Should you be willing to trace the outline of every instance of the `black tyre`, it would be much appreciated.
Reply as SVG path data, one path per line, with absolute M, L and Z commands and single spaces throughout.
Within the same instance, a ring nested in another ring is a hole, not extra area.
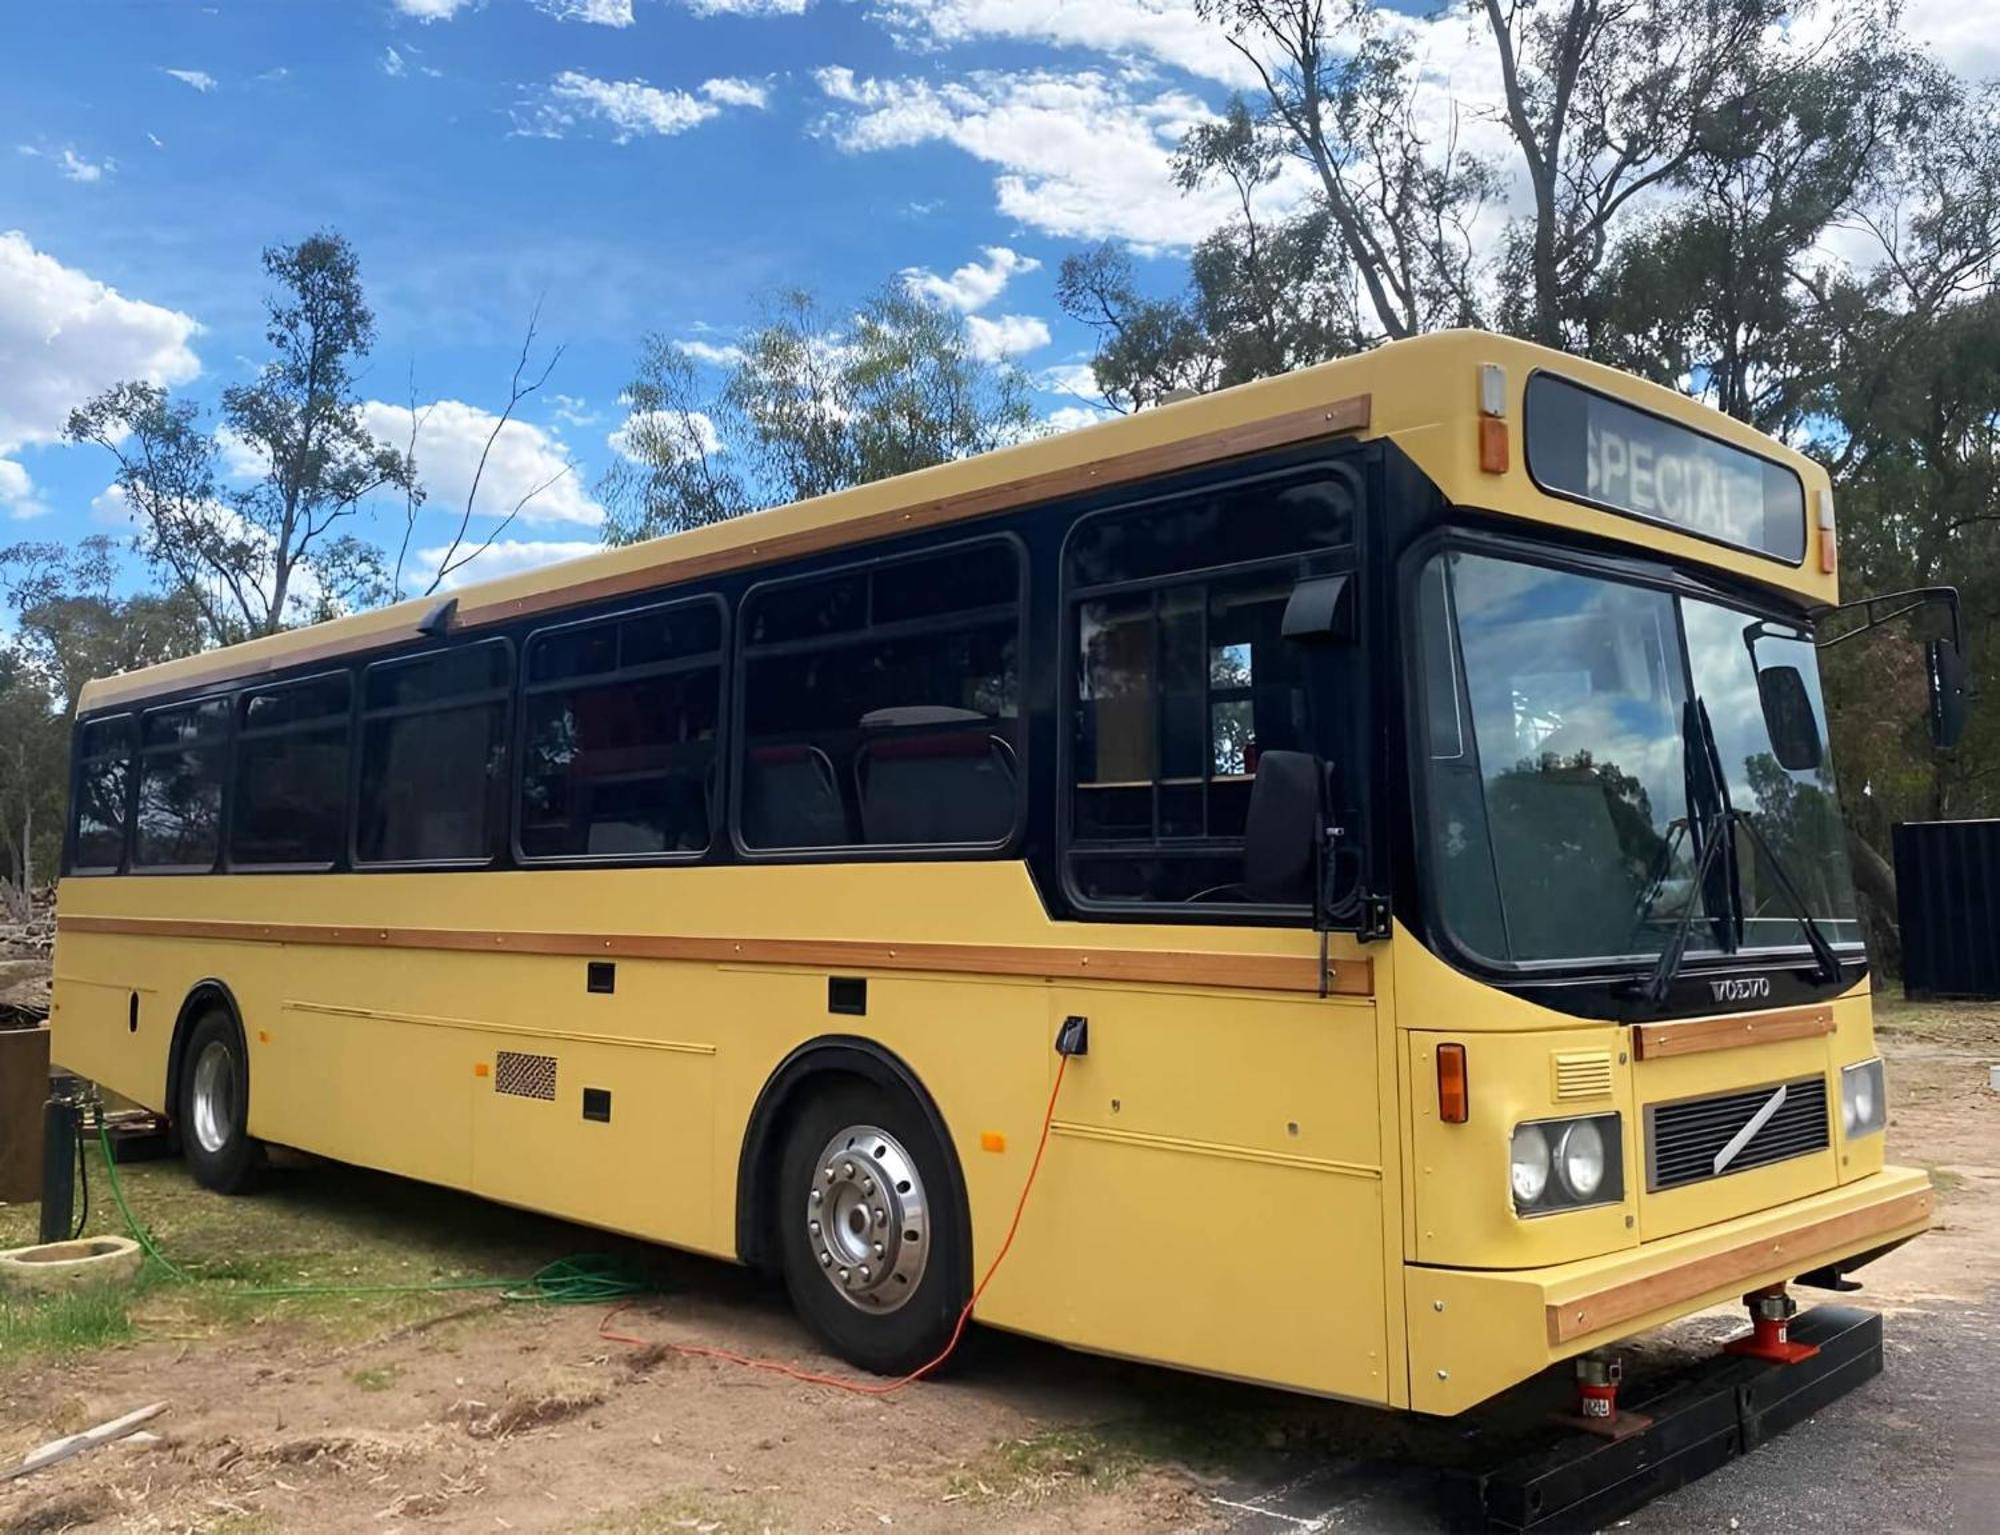
M 783 1271 L 794 1305 L 807 1324 L 836 1354 L 861 1369 L 900 1377 L 931 1361 L 944 1349 L 969 1294 L 969 1261 L 954 1166 L 925 1114 L 908 1095 L 851 1080 L 811 1095 L 791 1128 L 782 1152 L 776 1215 Z
M 251 1191 L 264 1167 L 264 1146 L 248 1135 L 248 1063 L 242 1032 L 229 1012 L 217 1007 L 200 1016 L 189 1033 L 180 1071 L 175 1116 L 185 1160 L 198 1184 L 226 1195 Z

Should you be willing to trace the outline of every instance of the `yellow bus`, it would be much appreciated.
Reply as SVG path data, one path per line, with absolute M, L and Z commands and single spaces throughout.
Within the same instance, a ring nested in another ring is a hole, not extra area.
M 1923 1231 L 1934 1197 L 1923 1172 L 1886 1165 L 1867 958 L 1843 848 L 1812 629 L 1837 592 L 1832 493 L 1817 464 L 1664 388 L 1504 337 L 1455 331 L 834 495 L 90 683 L 80 699 L 54 989 L 54 1053 L 70 1070 L 169 1116 L 201 1183 L 241 1191 L 274 1143 L 781 1273 L 805 1322 L 852 1365 L 902 1373 L 934 1357 L 1010 1226 L 1060 1066 L 1044 1164 L 977 1320 L 1078 1348 L 1427 1414 L 1454 1414 L 1537 1372 L 1723 1300 L 1850 1267 Z

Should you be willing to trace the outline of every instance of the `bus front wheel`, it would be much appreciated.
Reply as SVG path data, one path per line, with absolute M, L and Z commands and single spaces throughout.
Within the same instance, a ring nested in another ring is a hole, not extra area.
M 228 1194 L 248 1192 L 263 1167 L 263 1147 L 248 1134 L 248 1068 L 242 1032 L 228 1012 L 215 1008 L 202 1016 L 190 1032 L 180 1073 L 177 1121 L 185 1160 L 197 1182 L 211 1190 Z
M 842 1359 L 882 1375 L 904 1375 L 934 1360 L 946 1347 L 964 1302 L 965 1262 L 956 1214 L 943 1206 L 950 1185 L 945 1150 L 915 1103 L 871 1085 L 851 1083 L 812 1096 L 787 1136 L 779 1181 L 780 1246 L 787 1288 L 801 1317 Z

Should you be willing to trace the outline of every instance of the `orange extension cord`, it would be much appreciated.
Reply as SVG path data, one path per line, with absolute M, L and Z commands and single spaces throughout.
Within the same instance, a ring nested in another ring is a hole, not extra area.
M 1036 1150 L 1004 1241 L 958 1316 L 946 1347 L 933 1359 L 903 1377 L 884 1382 L 856 1381 L 805 1370 L 781 1361 L 751 1357 L 720 1348 L 647 1339 L 612 1330 L 612 1322 L 635 1303 L 627 1301 L 606 1314 L 597 1330 L 603 1340 L 633 1346 L 662 1347 L 682 1356 L 716 1360 L 774 1374 L 806 1384 L 822 1386 L 866 1397 L 884 1397 L 905 1389 L 940 1368 L 958 1347 L 975 1307 L 1011 1249 L 1040 1167 L 1052 1125 L 1054 1110 L 1070 1057 L 1062 1054 L 1044 1117 Z

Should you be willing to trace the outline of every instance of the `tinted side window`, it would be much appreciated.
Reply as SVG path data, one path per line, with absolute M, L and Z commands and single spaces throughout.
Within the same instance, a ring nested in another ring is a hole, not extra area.
M 746 600 L 743 764 L 739 830 L 746 846 L 763 849 L 862 846 L 992 845 L 1005 841 L 1015 826 L 1018 795 L 1020 560 L 1012 543 L 992 542 L 767 589 Z
M 230 859 L 235 866 L 327 865 L 339 860 L 345 836 L 350 734 L 350 678 L 343 674 L 244 694 L 237 741 L 235 790 L 231 814 Z
M 356 851 L 359 861 L 373 863 L 485 861 L 498 855 L 505 833 L 506 730 L 511 653 L 504 642 L 493 641 L 371 667 L 366 674 Z
M 721 696 L 721 608 L 705 600 L 555 630 L 529 641 L 519 837 L 527 857 L 638 856 L 701 852 L 709 846 Z
M 199 703 L 152 711 L 142 721 L 134 860 L 136 867 L 204 869 L 212 867 L 220 853 L 222 786 L 230 701 L 210 699 Z
M 1067 606 L 1070 708 L 1067 866 L 1073 890 L 1085 902 L 1239 904 L 1250 899 L 1242 885 L 1245 823 L 1260 754 L 1273 750 L 1314 752 L 1318 745 L 1308 707 L 1311 648 L 1282 637 L 1285 607 L 1299 579 L 1345 567 L 1356 534 L 1356 482 L 1345 471 L 1323 467 L 1095 515 L 1076 525 L 1065 550 Z
M 1281 637 L 1282 617 L 1295 580 L 1289 571 L 1267 571 L 1086 601 L 1076 607 L 1076 710 L 1074 728 L 1071 869 L 1081 895 L 1099 901 L 1241 900 L 1232 887 L 1242 876 L 1244 826 L 1258 757 L 1265 749 L 1311 750 L 1303 647 Z
M 75 825 L 73 871 L 81 873 L 115 872 L 123 860 L 136 722 L 128 715 L 86 724 L 78 734 L 79 767 L 76 800 L 73 810 Z

